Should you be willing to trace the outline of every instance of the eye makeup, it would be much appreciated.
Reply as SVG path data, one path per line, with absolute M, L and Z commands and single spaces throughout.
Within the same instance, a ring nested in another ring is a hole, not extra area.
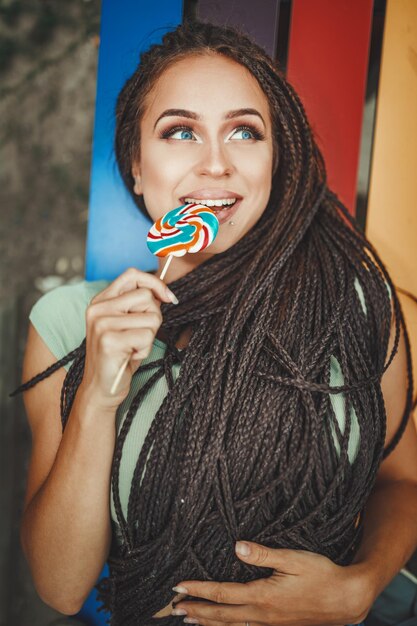
M 168 139 L 172 137 L 175 133 L 182 130 L 187 131 L 193 133 L 193 129 L 189 126 L 185 125 L 176 125 L 163 130 L 158 132 L 158 137 L 162 139 Z M 265 139 L 265 134 L 263 133 L 254 126 L 250 124 L 244 124 L 237 127 L 233 129 L 232 134 L 238 131 L 246 130 L 253 134 L 252 138 L 258 141 L 261 141 Z M 241 140 L 244 141 L 249 141 L 247 140 Z
M 187 131 L 193 133 L 193 131 L 189 126 L 183 125 L 174 125 L 176 126 L 168 127 L 167 129 L 159 131 L 158 133 L 158 137 L 162 139 L 167 139 L 172 137 L 176 132 L 181 131 Z
M 248 131 L 252 133 L 254 139 L 261 141 L 265 139 L 265 134 L 256 127 L 250 124 L 244 124 L 246 125 L 241 125 L 237 127 L 233 130 L 233 133 L 239 131 L 244 130 Z

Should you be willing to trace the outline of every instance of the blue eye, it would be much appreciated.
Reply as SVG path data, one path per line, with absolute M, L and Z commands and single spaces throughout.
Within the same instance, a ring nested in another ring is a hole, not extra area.
M 193 140 L 193 135 L 192 130 L 188 127 L 184 127 L 178 126 L 167 130 L 161 134 L 161 137 L 165 139 L 170 138 L 178 139 L 183 140 Z M 180 133 L 181 137 L 175 137 L 176 133 Z
M 241 138 L 245 140 L 255 139 L 260 140 L 264 138 L 264 137 L 256 128 L 252 128 L 249 126 L 241 126 L 235 130 L 233 137 L 235 137 L 236 133 L 242 132 L 242 136 Z
M 179 132 L 181 135 L 180 139 L 192 139 L 192 133 L 188 130 L 181 130 L 176 132 Z M 174 134 L 176 134 L 175 132 Z
M 252 138 L 252 134 L 249 130 L 245 129 L 242 129 L 237 131 L 242 133 L 242 139 L 250 139 Z
M 165 139 L 171 139 L 183 141 L 196 141 L 193 130 L 188 126 L 175 126 L 159 133 L 160 138 Z M 241 137 L 237 138 L 245 141 L 252 140 L 261 140 L 265 139 L 265 135 L 256 128 L 248 125 L 237 127 L 229 137 L 235 139 L 237 133 L 241 133 Z M 176 137 L 177 133 L 181 136 Z

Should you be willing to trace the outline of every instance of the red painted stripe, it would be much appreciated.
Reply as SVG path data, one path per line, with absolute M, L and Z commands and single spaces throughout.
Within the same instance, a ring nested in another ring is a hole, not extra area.
M 353 215 L 355 211 L 357 176 L 371 29 L 373 0 L 293 0 L 290 33 L 287 77 L 300 96 L 305 107 L 318 144 L 323 153 L 327 169 L 329 187 L 336 192 Z

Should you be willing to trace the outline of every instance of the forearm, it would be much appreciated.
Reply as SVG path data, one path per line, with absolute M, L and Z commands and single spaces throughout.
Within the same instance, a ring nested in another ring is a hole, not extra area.
M 417 546 L 417 484 L 408 482 L 384 483 L 374 489 L 365 507 L 364 528 L 364 533 L 360 548 L 353 561 L 365 576 L 371 596 L 375 599 L 410 558 Z
M 115 416 L 99 414 L 82 396 L 77 394 L 54 464 L 47 479 L 27 507 L 23 516 L 21 527 L 21 540 L 32 574 L 37 591 L 44 601 L 63 613 L 77 612 L 78 607 L 96 581 L 108 554 L 111 538 L 111 529 L 109 507 L 110 474 L 115 440 Z

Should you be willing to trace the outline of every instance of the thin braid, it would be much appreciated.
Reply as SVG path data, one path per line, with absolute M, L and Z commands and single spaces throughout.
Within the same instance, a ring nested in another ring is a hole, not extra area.
M 115 152 L 122 179 L 143 214 L 149 218 L 144 201 L 133 193 L 132 163 L 140 148 L 139 123 L 147 106 L 147 97 L 158 78 L 171 64 L 192 54 L 223 55 L 246 67 L 257 80 L 269 102 L 272 123 L 274 157 L 272 189 L 266 209 L 254 227 L 231 248 L 214 256 L 170 285 L 179 298 L 180 305 L 161 304 L 162 328 L 168 344 L 162 359 L 141 366 L 134 376 L 153 367 L 152 375 L 133 398 L 116 439 L 111 474 L 113 501 L 121 538 L 119 545 L 113 544 L 108 560 L 111 574 L 96 586 L 103 609 L 111 611 L 111 626 L 151 626 L 154 614 L 171 601 L 171 587 L 184 578 L 246 582 L 272 573 L 271 569 L 245 564 L 235 556 L 234 541 L 245 538 L 272 547 L 310 550 L 344 565 L 351 563 L 362 538 L 364 510 L 381 462 L 397 445 L 411 413 L 413 390 L 412 365 L 407 330 L 395 287 L 380 257 L 336 195 L 327 187 L 325 165 L 300 99 L 279 68 L 258 45 L 233 28 L 198 22 L 180 25 L 141 55 L 140 65 L 121 91 L 117 102 Z M 163 377 L 168 390 L 152 422 L 136 461 L 125 516 L 119 491 L 122 457 L 132 424 L 151 389 Z M 401 425 L 385 450 L 386 416 L 380 380 L 398 350 L 401 329 L 405 338 L 408 378 L 407 397 Z M 27 390 L 72 360 L 61 392 L 61 417 L 64 429 L 84 370 L 86 340 L 74 351 L 14 392 Z M 186 350 L 176 349 L 177 338 L 189 327 L 191 336 Z M 360 439 L 353 459 L 351 436 L 355 419 L 360 429 Z M 332 367 L 337 365 L 344 379 L 339 386 L 331 385 Z M 344 393 L 339 416 L 331 403 L 334 395 Z M 158 620 L 168 626 L 179 624 L 181 618 L 170 616 Z M 394 326 L 394 346 L 388 355 L 391 320 Z M 366 311 L 362 309 L 356 282 L 362 290 Z M 179 363 L 180 369 L 176 381 L 171 370 Z
M 53 364 L 45 370 L 31 379 L 30 381 L 21 385 L 8 395 L 10 397 L 14 397 L 20 393 L 26 391 L 30 389 L 43 380 L 47 378 L 56 371 L 68 363 L 74 360 L 80 354 L 81 347 L 78 347 L 69 353 L 61 359 Z

